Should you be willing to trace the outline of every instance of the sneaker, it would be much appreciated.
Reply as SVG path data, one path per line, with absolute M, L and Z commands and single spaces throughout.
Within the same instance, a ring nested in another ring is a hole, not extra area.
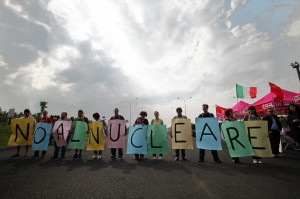
M 177 161 L 180 159 L 177 157 L 175 157 L 174 160 Z
M 258 162 L 260 164 L 264 163 L 259 159 Z
M 159 160 L 162 160 L 164 158 L 161 156 L 159 156 Z
M 12 158 L 19 157 L 21 155 L 17 154 L 15 154 L 11 156 Z
M 94 155 L 93 154 L 92 159 L 96 159 L 97 157 L 98 156 Z
M 156 160 L 156 156 L 153 156 L 153 160 Z
M 115 160 L 117 158 L 114 156 L 110 156 L 111 161 L 112 160 Z
M 78 154 L 75 154 L 71 157 L 74 158 L 78 158 Z
M 102 159 L 102 157 L 103 156 L 99 155 L 98 154 L 97 159 Z
M 253 159 L 253 163 L 256 164 L 258 164 L 258 160 L 257 159 Z

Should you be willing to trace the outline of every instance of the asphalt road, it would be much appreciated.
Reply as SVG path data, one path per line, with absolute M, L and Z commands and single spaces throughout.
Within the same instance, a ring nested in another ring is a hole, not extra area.
M 54 160 L 50 158 L 53 154 L 54 149 L 51 145 L 45 158 L 34 159 L 22 157 L 18 158 L 9 157 L 16 152 L 14 150 L 0 151 L 0 198 L 97 198 L 211 198 L 300 198 L 300 151 L 285 151 L 283 159 L 263 158 L 264 164 L 253 164 L 250 157 L 241 158 L 242 164 L 232 164 L 226 145 L 219 155 L 223 163 L 219 164 L 214 163 L 210 151 L 206 151 L 205 163 L 197 163 L 199 150 L 187 150 L 188 161 L 173 161 L 174 150 L 164 157 L 163 161 L 154 161 L 149 154 L 145 160 L 135 161 L 132 155 L 125 155 L 123 160 L 109 161 L 110 150 L 104 151 L 103 160 L 92 160 L 92 151 L 84 151 L 82 159 L 76 160 L 72 159 L 73 151 L 68 151 L 65 159 Z M 22 156 L 25 151 L 22 147 Z

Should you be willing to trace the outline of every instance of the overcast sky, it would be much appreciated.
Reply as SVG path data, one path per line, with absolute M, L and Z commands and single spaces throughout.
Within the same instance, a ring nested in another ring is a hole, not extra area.
M 184 102 L 176 97 L 184 99 L 191 96 L 186 102 L 187 108 L 187 116 L 193 120 L 202 111 L 200 106 L 204 103 L 210 104 L 210 111 L 216 113 L 213 106 L 217 104 L 226 107 L 231 107 L 236 103 L 235 94 L 235 83 L 247 86 L 258 86 L 258 99 L 270 91 L 268 81 L 272 82 L 285 89 L 300 93 L 298 78 L 295 69 L 289 66 L 291 62 L 300 61 L 300 2 L 296 0 L 227 0 L 223 1 L 203 0 L 106 0 L 38 0 L 2 0 L 0 4 L 0 86 L 1 100 L 0 107 L 5 110 L 14 107 L 18 113 L 29 107 L 33 113 L 39 111 L 39 101 L 47 101 L 49 114 L 59 114 L 66 110 L 70 116 L 77 116 L 77 110 L 82 109 L 88 118 L 92 120 L 92 113 L 97 112 L 106 117 L 112 117 L 114 108 L 118 107 L 121 113 L 126 119 L 130 120 L 130 103 L 133 121 L 141 110 L 147 111 L 149 120 L 153 119 L 153 111 L 159 111 L 162 119 L 168 124 L 176 112 L 176 107 L 184 107 Z M 244 100 L 250 103 L 256 100 Z

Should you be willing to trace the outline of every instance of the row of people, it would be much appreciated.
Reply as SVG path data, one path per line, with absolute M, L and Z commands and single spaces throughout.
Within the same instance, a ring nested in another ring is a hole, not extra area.
M 262 119 L 268 121 L 269 136 L 273 155 L 276 159 L 279 155 L 279 151 L 280 133 L 282 126 L 278 118 L 274 113 L 274 111 L 271 107 L 268 111 L 268 115 Z M 293 136 L 299 148 L 300 120 L 300 112 L 297 106 L 292 103 L 289 107 L 289 113 L 287 118 L 287 122 L 291 128 L 294 136 Z M 262 120 L 256 113 L 255 107 L 251 106 L 248 109 L 248 114 L 244 118 L 245 121 L 252 120 Z M 123 158 L 123 148 L 111 148 L 111 160 L 116 159 L 117 152 L 118 150 L 118 158 L 121 159 Z M 139 124 L 148 125 L 147 114 L 145 111 L 142 111 L 139 118 L 136 119 L 135 124 Z M 209 106 L 207 104 L 203 104 L 202 107 L 203 113 L 199 114 L 198 118 L 213 117 L 215 116 L 208 111 Z M 61 150 L 61 158 L 65 158 L 66 147 L 58 147 L 54 141 L 55 148 L 53 158 L 58 158 L 59 154 L 59 150 Z M 236 118 L 234 117 L 232 109 L 227 109 L 225 112 L 226 119 L 222 122 L 227 122 L 236 121 Z M 175 149 L 175 155 L 174 160 L 178 161 L 181 153 L 182 160 L 186 160 L 185 149 Z M 78 117 L 73 121 L 83 121 L 88 123 L 88 118 L 84 116 L 83 110 L 78 110 Z M 47 116 L 48 112 L 44 110 L 43 117 L 39 118 L 38 122 L 52 123 L 51 118 Z M 154 113 L 155 119 L 151 120 L 151 124 L 163 124 L 163 120 L 159 119 L 159 114 L 156 110 Z M 120 120 L 124 120 L 123 116 L 119 114 L 118 108 L 115 108 L 114 112 L 114 116 L 111 117 L 110 120 L 118 119 Z M 181 107 L 176 109 L 177 115 L 173 117 L 173 119 L 180 118 L 187 118 L 186 116 L 182 115 L 182 111 Z M 218 152 L 216 150 L 212 150 L 212 154 L 213 158 L 216 163 L 222 163 L 218 156 Z M 205 149 L 199 149 L 199 162 L 204 162 L 205 153 Z M 99 122 L 103 122 L 104 127 L 106 127 L 105 121 L 100 119 L 100 113 L 94 113 L 93 116 L 94 120 Z M 102 159 L 102 151 L 94 151 L 93 159 Z M 71 157 L 76 158 L 80 158 L 82 154 L 82 149 L 75 149 L 75 154 Z M 66 112 L 62 112 L 60 120 L 65 121 L 71 121 L 68 117 Z M 33 118 L 30 114 L 29 109 L 24 109 L 24 118 Z M 143 154 L 135 154 L 133 159 L 143 159 L 145 158 Z M 253 163 L 262 163 L 262 162 L 260 157 L 253 157 Z M 12 157 L 18 157 L 20 154 L 20 146 L 17 146 L 17 153 Z M 73 123 L 70 132 L 70 136 L 74 131 L 76 123 Z M 25 148 L 26 149 L 25 156 L 28 156 L 29 146 L 28 144 Z M 233 158 L 233 163 L 238 163 L 240 162 L 239 158 Z M 34 157 L 38 157 L 40 152 L 35 150 Z M 42 156 L 45 156 L 46 151 L 42 151 Z M 153 159 L 156 159 L 156 154 L 153 154 Z M 162 154 L 159 154 L 159 159 L 162 159 Z M 173 138 L 173 134 L 171 130 L 170 135 Z M 106 128 L 104 128 L 104 133 L 106 133 Z

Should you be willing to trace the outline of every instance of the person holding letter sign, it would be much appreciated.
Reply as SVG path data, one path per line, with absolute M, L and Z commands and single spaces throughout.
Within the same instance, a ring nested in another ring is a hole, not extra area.
M 135 124 L 137 124 L 148 125 L 149 123 L 147 119 L 146 120 L 147 114 L 147 112 L 143 111 L 141 111 L 140 114 L 141 117 L 138 117 L 135 122 Z M 143 160 L 144 158 L 145 160 L 145 158 L 144 154 L 134 154 L 134 159 L 136 160 L 140 159 L 139 158 Z
M 44 110 L 42 114 L 44 115 L 40 118 L 39 118 L 38 122 L 41 123 L 47 123 L 52 124 L 52 121 L 50 117 L 48 117 L 48 111 L 46 110 Z M 40 151 L 36 150 L 33 157 L 35 157 L 33 158 L 39 157 L 39 152 Z M 46 154 L 46 151 L 42 151 L 42 156 L 43 158 Z
M 287 119 L 286 121 L 290 128 L 292 133 L 293 139 L 295 140 L 296 144 L 295 150 L 300 150 L 300 111 L 299 107 L 298 107 L 294 104 L 290 104 L 289 107 Z
M 29 109 L 25 109 L 24 112 L 24 117 L 21 118 L 30 118 L 34 121 L 33 128 L 34 130 L 35 126 L 36 121 L 34 117 L 30 115 L 30 111 Z M 20 156 L 20 152 L 21 146 L 17 146 L 17 153 L 12 156 L 14 159 L 14 157 L 18 157 Z M 25 148 L 25 157 L 29 157 L 29 145 L 26 145 Z
M 208 104 L 203 104 L 202 107 L 203 113 L 202 113 L 197 117 L 200 118 L 214 117 L 214 115 L 213 114 L 208 112 L 208 108 L 209 108 Z M 211 150 L 212 154 L 213 157 L 215 162 L 217 163 L 221 163 L 223 162 L 219 159 L 218 154 L 216 150 Z M 204 162 L 205 151 L 204 149 L 200 149 L 199 152 L 199 161 L 197 162 Z
M 66 146 L 59 147 L 55 141 L 54 143 L 54 147 L 55 147 L 54 151 L 54 155 L 51 158 L 55 159 L 59 157 L 58 156 L 60 148 L 61 148 L 61 158 L 65 158 Z M 67 112 L 62 112 L 61 114 L 61 118 L 57 121 L 70 121 L 72 120 L 67 117 Z
M 73 133 L 76 127 L 76 121 L 82 121 L 87 123 L 88 125 L 88 118 L 84 116 L 84 114 L 82 110 L 78 110 L 78 117 L 73 121 L 72 125 L 72 129 Z M 74 158 L 81 158 L 82 153 L 82 149 L 75 149 L 75 154 L 71 157 Z M 79 155 L 78 153 L 79 150 Z M 88 133 L 87 131 L 86 133 Z
M 185 153 L 185 149 L 175 149 L 175 156 L 174 160 L 177 161 L 179 160 L 180 154 L 180 150 L 181 152 L 182 160 L 186 161 L 187 159 L 185 158 L 186 154 Z M 177 114 L 177 116 L 174 116 L 173 119 L 182 118 L 187 119 L 187 117 L 183 115 L 182 114 L 182 108 L 178 107 L 176 110 Z M 172 128 L 171 126 L 170 135 L 172 139 L 173 137 L 173 135 Z
M 124 120 L 124 117 L 121 115 L 119 115 L 119 111 L 118 108 L 115 108 L 114 111 L 114 116 L 111 117 L 110 120 Z M 116 151 L 117 149 L 115 148 L 111 148 L 111 160 L 115 160 L 116 158 Z M 122 148 L 118 148 L 118 156 L 119 159 L 123 159 L 123 150 Z M 125 134 L 126 136 L 127 129 L 125 125 Z
M 163 119 L 162 121 L 159 117 L 159 112 L 157 111 L 154 112 L 155 119 L 152 119 L 151 124 L 153 124 L 162 125 L 163 123 Z M 159 160 L 162 160 L 163 155 L 161 154 L 159 154 Z M 153 160 L 156 160 L 156 154 L 153 154 Z
M 101 120 L 100 118 L 100 114 L 99 113 L 95 113 L 94 112 L 93 117 L 96 122 L 102 122 L 103 124 L 103 132 L 106 136 L 107 135 L 106 130 L 105 126 L 106 128 L 106 125 L 105 120 Z M 96 159 L 96 158 L 100 160 L 102 159 L 102 150 L 98 150 L 100 151 L 94 151 L 94 156 L 93 154 L 92 159 Z
M 236 121 L 238 120 L 234 117 L 233 110 L 230 108 L 225 110 L 225 114 L 226 118 L 223 122 L 224 123 L 235 121 Z M 240 163 L 239 157 L 233 157 L 232 159 L 233 163 Z
M 245 114 L 244 121 L 262 120 L 261 119 L 258 115 L 256 111 L 256 108 L 253 106 L 249 106 L 248 110 L 248 114 L 246 116 Z M 261 157 L 253 156 L 253 163 L 256 164 L 262 164 L 262 162 Z

